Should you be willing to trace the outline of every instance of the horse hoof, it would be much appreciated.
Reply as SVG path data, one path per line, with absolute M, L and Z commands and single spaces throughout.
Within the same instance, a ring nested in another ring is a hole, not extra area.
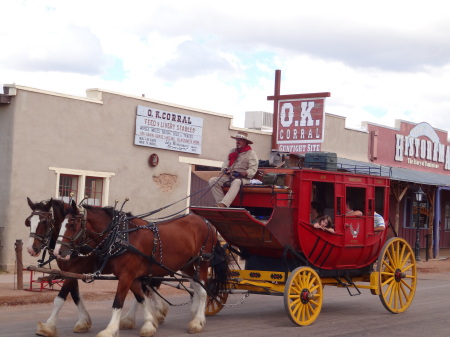
M 76 333 L 84 333 L 89 331 L 91 327 L 90 325 L 78 325 L 78 324 L 74 327 L 73 332 Z
M 45 323 L 38 322 L 37 330 L 35 334 L 39 336 L 50 337 L 56 337 L 58 336 L 56 327 Z
M 120 322 L 120 324 L 119 329 L 124 330 L 134 329 L 135 327 L 135 320 L 134 320 L 130 318 L 123 318 Z
M 203 325 L 198 323 L 199 322 L 193 323 L 191 322 L 189 325 L 188 333 L 189 332 L 191 334 L 199 333 L 202 332 L 203 328 Z
M 142 337 L 153 337 L 156 332 L 156 328 L 151 323 L 147 323 L 141 328 L 140 335 Z
M 73 330 L 74 333 L 81 333 L 88 332 L 92 326 L 92 322 L 90 319 L 82 322 L 78 322 L 75 326 Z

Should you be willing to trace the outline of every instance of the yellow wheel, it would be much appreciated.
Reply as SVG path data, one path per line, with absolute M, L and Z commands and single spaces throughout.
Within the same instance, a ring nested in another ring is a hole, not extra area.
M 298 267 L 290 275 L 285 286 L 284 297 L 284 301 L 285 309 L 292 322 L 298 325 L 305 326 L 314 322 L 318 316 L 322 307 L 323 295 L 323 289 L 320 277 L 319 276 L 316 271 L 309 267 Z
M 377 271 L 379 272 L 380 298 L 382 303 L 387 310 L 393 313 L 400 313 L 405 311 L 410 305 L 414 297 L 417 283 L 417 269 L 415 257 L 411 247 L 404 239 L 398 238 L 392 238 L 385 243 L 380 253 L 377 264 Z
M 225 304 L 227 300 L 228 296 L 228 291 L 221 291 L 217 297 L 212 299 L 209 295 L 207 298 L 205 313 L 206 316 L 212 316 L 216 314 L 221 311 Z

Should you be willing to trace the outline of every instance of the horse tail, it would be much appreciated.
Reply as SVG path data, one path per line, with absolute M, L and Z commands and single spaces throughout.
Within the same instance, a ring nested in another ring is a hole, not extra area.
M 226 290 L 229 276 L 230 272 L 229 266 L 230 262 L 230 258 L 225 249 L 221 245 L 219 241 L 215 245 L 213 253 L 213 257 L 210 264 L 212 271 L 211 277 L 208 281 L 208 287 L 209 295 L 213 298 L 217 297 L 221 291 Z

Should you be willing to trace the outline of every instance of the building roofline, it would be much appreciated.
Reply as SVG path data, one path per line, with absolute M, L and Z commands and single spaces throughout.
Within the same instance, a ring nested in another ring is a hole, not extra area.
M 8 90 L 10 95 L 12 96 L 16 96 L 18 90 L 33 92 L 48 95 L 67 98 L 72 99 L 80 100 L 90 102 L 92 103 L 103 104 L 103 102 L 99 100 L 84 97 L 65 94 L 46 90 L 29 87 L 15 84 L 5 84 L 4 86 L 4 90 L 6 89 Z
M 186 106 L 167 102 L 145 97 L 146 96 L 140 96 L 129 94 L 117 92 L 115 91 L 98 88 L 90 88 L 86 90 L 87 97 L 102 100 L 102 93 L 112 94 L 141 100 L 152 103 L 157 104 L 178 108 L 195 112 L 199 112 L 216 116 L 233 119 L 232 115 L 218 113 L 207 110 L 200 109 Z

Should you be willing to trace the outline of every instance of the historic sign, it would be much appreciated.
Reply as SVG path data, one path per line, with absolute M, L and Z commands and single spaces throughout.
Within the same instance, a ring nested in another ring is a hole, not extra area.
M 142 106 L 138 106 L 137 109 L 135 139 L 134 145 L 145 146 L 189 153 L 201 154 L 203 119 L 198 117 L 181 114 Z
M 315 98 L 305 99 L 278 100 L 278 110 L 277 131 L 276 138 L 277 150 L 284 152 L 295 153 L 301 153 L 321 151 L 321 145 L 324 139 L 324 98 Z
M 420 123 L 412 128 L 408 135 L 397 133 L 395 136 L 395 161 L 400 162 L 404 162 L 413 166 L 425 167 L 438 169 L 442 167 L 446 170 L 450 170 L 450 146 L 441 143 L 438 135 L 434 129 L 427 123 Z

